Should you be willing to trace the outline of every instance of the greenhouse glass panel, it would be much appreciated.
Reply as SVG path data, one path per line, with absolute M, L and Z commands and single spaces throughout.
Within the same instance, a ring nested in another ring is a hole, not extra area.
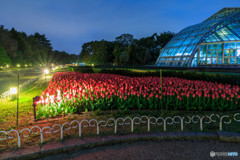
M 218 50 L 218 57 L 223 57 L 223 53 L 222 50 Z
M 229 57 L 224 57 L 224 64 L 229 64 Z
M 223 44 L 221 43 L 218 44 L 218 49 L 222 49 L 223 48 Z
M 206 58 L 200 58 L 199 63 L 204 65 L 205 63 L 206 65 Z
M 207 47 L 208 50 L 211 50 L 212 48 L 212 44 L 209 44 Z
M 218 49 L 218 44 L 213 44 L 213 48 L 214 50 Z
M 235 57 L 233 58 L 232 56 L 230 59 L 230 64 L 235 64 Z
M 207 57 L 211 57 L 211 51 L 208 51 L 207 53 Z
M 217 57 L 217 50 L 213 50 L 212 53 L 212 57 Z
M 236 49 L 236 43 L 234 42 L 232 43 L 230 43 L 230 49 Z
M 224 49 L 229 49 L 229 43 L 225 43 L 224 45 Z
M 212 64 L 217 64 L 217 58 L 212 58 Z
M 240 64 L 240 57 L 237 57 L 237 62 L 235 63 Z
M 240 49 L 237 49 L 236 53 L 237 54 L 235 55 L 240 57 Z
M 218 64 L 222 64 L 222 58 L 218 58 Z
M 224 50 L 224 56 L 229 56 L 229 50 Z
M 202 51 L 198 52 L 201 53 L 199 55 L 200 57 L 204 57 L 204 53 L 203 55 L 204 52 Z
M 239 48 L 240 50 L 240 42 L 237 43 L 237 48 Z
M 230 52 L 230 56 L 236 56 L 236 50 L 235 49 L 231 49 Z
M 211 64 L 211 58 L 207 58 L 207 64 Z

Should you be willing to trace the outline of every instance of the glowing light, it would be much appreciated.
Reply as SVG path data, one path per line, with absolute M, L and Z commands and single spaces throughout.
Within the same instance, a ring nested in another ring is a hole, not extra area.
M 11 96 L 13 94 L 17 94 L 17 87 L 12 87 L 11 86 L 10 91 Z
M 25 67 L 28 67 L 27 63 L 26 65 L 25 63 Z
M 7 63 L 6 67 L 8 68 L 9 66 Z
M 45 69 L 44 72 L 45 74 L 49 74 L 49 70 L 47 69 Z
M 17 67 L 20 67 L 19 63 L 18 65 L 17 63 Z
M 240 49 L 237 49 L 237 55 L 235 56 L 240 56 Z

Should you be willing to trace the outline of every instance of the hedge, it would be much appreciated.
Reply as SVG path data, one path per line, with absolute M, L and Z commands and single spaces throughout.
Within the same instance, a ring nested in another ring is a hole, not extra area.
M 201 80 L 226 84 L 236 85 L 240 85 L 240 74 L 236 73 L 215 72 L 206 72 L 192 71 L 172 70 L 168 70 L 164 69 L 163 71 L 162 69 L 162 75 L 165 77 L 177 77 L 192 80 Z M 101 67 L 83 66 L 69 66 L 67 70 L 72 71 L 83 73 L 105 73 L 123 75 L 131 77 L 154 76 L 160 76 L 160 70 L 154 69 L 143 69 L 123 68 L 105 68 Z

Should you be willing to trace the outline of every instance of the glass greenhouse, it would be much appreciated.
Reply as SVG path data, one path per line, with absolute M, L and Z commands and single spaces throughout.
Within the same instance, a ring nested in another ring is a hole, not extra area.
M 224 8 L 204 21 L 198 24 L 187 27 L 182 30 L 172 38 L 170 42 L 162 49 L 156 63 L 157 66 L 188 66 L 192 67 L 201 66 L 217 66 L 221 65 L 222 66 L 226 65 L 231 66 L 240 66 L 240 8 Z

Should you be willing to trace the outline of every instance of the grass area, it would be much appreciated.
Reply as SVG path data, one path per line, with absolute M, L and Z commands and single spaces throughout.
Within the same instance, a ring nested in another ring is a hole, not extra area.
M 32 103 L 33 97 L 34 97 L 41 94 L 43 90 L 44 90 L 47 88 L 48 82 L 45 83 L 45 79 L 42 78 L 42 79 L 24 88 L 24 90 L 20 92 L 19 107 L 19 123 L 27 123 L 26 119 L 30 119 L 33 114 L 33 110 Z M 17 101 L 16 99 L 12 101 L 11 100 L 5 101 L 7 100 L 2 100 L 0 106 L 0 128 L 2 131 L 2 129 L 6 130 L 15 128 L 16 124 L 17 114 Z
M 53 71 L 54 73 L 59 72 L 67 71 L 69 69 L 65 68 L 59 68 Z

